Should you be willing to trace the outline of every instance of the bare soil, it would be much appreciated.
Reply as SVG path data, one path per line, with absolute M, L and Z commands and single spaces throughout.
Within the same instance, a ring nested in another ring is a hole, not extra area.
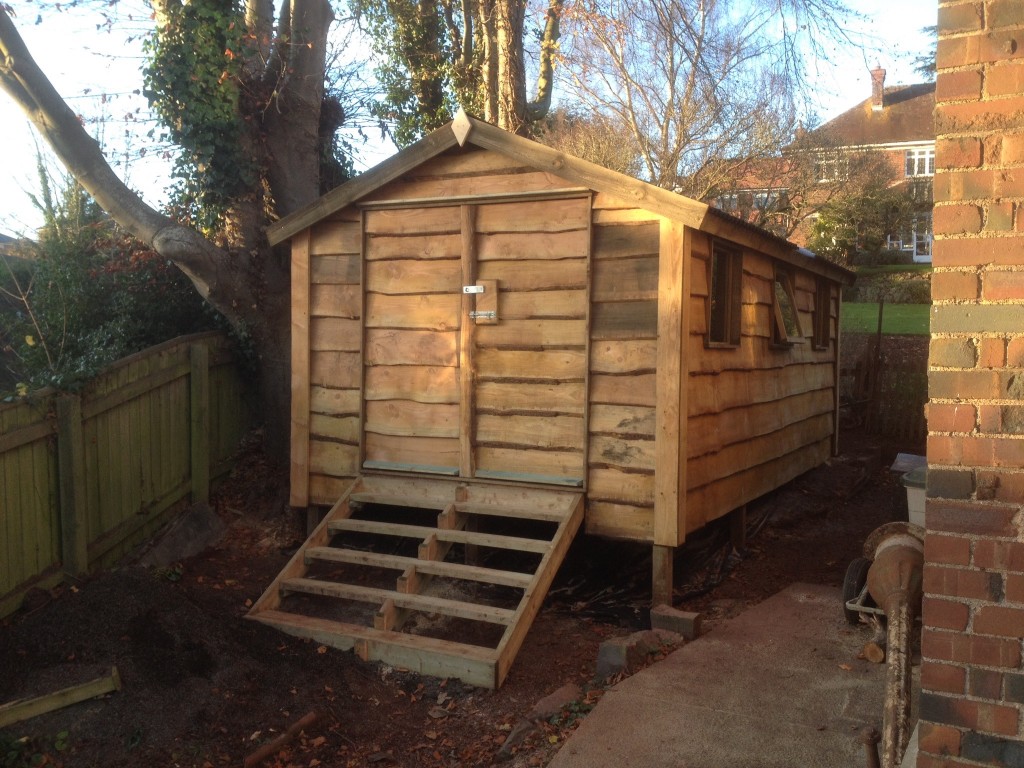
M 639 629 L 647 622 L 650 564 L 647 548 L 579 536 L 503 688 L 493 692 L 360 661 L 352 655 L 290 637 L 242 618 L 304 538 L 302 522 L 281 506 L 280 492 L 287 480 L 256 452 L 243 456 L 231 478 L 219 488 L 213 505 L 229 529 L 219 544 L 193 558 L 159 571 L 128 565 L 81 584 L 31 596 L 23 610 L 0 626 L 0 702 L 46 693 L 108 674 L 115 664 L 123 681 L 123 690 L 0 730 L 0 766 L 233 766 L 311 711 L 318 719 L 301 736 L 260 764 L 272 766 L 480 766 L 505 758 L 511 766 L 543 765 L 607 688 L 592 680 L 600 642 Z M 797 581 L 838 585 L 870 530 L 906 514 L 904 488 L 887 468 L 898 448 L 863 435 L 849 434 L 840 457 L 749 506 L 746 547 L 732 547 L 727 523 L 706 530 L 678 552 L 676 608 L 702 612 L 709 627 Z M 538 700 L 569 682 L 581 686 L 581 697 L 515 747 L 498 754 L 513 728 Z

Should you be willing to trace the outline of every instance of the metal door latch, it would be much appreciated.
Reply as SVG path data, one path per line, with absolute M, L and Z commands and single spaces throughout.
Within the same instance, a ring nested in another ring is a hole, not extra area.
M 485 287 L 482 285 L 467 285 L 462 287 L 462 292 L 465 294 L 483 294 L 485 291 Z
M 497 311 L 470 311 L 469 315 L 471 319 L 482 319 L 497 320 Z

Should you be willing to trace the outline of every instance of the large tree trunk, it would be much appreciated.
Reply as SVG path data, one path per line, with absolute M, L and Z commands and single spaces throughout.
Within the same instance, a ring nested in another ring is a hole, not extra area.
M 284 461 L 286 457 L 289 411 L 290 274 L 286 254 L 271 252 L 264 234 L 266 219 L 263 184 L 240 198 L 230 210 L 221 247 L 190 227 L 183 226 L 149 206 L 116 176 L 96 143 L 35 63 L 5 9 L 0 4 L 0 85 L 20 106 L 69 171 L 117 223 L 177 265 L 189 277 L 199 292 L 235 326 L 241 337 L 251 341 L 258 366 L 260 413 L 265 422 L 269 448 Z M 259 131 L 264 104 L 250 103 L 246 123 L 256 128 L 240 138 L 253 153 L 265 152 L 270 192 L 282 212 L 288 212 L 314 199 L 318 192 L 318 129 L 327 28 L 332 17 L 327 0 L 293 0 L 290 7 L 300 22 L 302 43 L 285 50 L 278 43 L 265 73 L 278 66 L 274 87 L 275 100 L 263 136 Z M 246 20 L 253 34 L 253 57 L 266 63 L 269 29 L 264 16 L 271 6 L 263 0 L 252 0 Z M 296 27 L 293 19 L 285 16 L 289 35 Z

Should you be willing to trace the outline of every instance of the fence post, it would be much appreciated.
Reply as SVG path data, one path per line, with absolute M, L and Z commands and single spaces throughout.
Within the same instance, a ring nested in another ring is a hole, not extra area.
M 190 347 L 190 431 L 191 499 L 193 503 L 208 502 L 209 496 L 210 458 L 209 411 L 209 351 L 205 344 L 195 344 Z
M 88 554 L 87 550 L 89 535 L 85 495 L 85 480 L 81 401 L 78 395 L 64 395 L 57 397 L 58 467 L 60 510 L 60 529 L 63 570 L 73 575 L 79 575 L 88 572 Z

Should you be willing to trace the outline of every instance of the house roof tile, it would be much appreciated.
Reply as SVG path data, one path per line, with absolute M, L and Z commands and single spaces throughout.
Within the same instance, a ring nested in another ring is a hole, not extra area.
M 848 146 L 858 146 L 934 140 L 935 136 L 933 114 L 935 103 L 935 83 L 919 83 L 884 88 L 883 109 L 874 111 L 870 97 L 809 134 L 833 145 Z

